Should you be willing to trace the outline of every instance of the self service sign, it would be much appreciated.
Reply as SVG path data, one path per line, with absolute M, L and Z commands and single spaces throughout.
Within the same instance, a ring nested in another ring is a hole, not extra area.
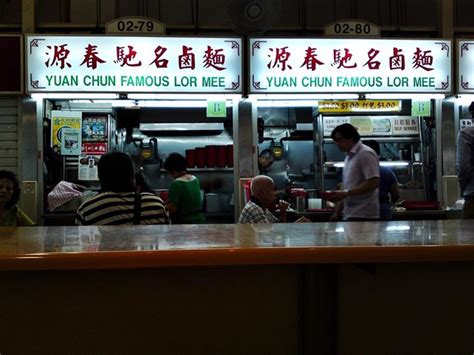
M 447 40 L 354 39 L 274 38 L 251 38 L 249 43 L 250 57 L 250 92 L 255 93 L 360 93 L 384 92 L 393 93 L 450 93 L 452 89 L 451 61 L 452 57 L 451 42 Z
M 152 92 L 233 93 L 242 92 L 242 46 L 240 38 L 174 37 L 71 36 L 51 36 L 38 34 L 26 36 L 27 70 L 27 91 L 31 93 L 46 92 Z

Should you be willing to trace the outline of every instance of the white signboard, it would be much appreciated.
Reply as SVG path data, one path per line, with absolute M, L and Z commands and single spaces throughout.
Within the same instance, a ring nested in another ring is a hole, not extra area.
M 250 93 L 257 93 L 364 93 L 379 92 L 402 93 L 450 93 L 452 89 L 451 63 L 452 59 L 451 41 L 447 40 L 360 39 L 269 38 L 251 38 L 250 43 Z
M 27 91 L 31 93 L 46 92 L 159 92 L 222 93 L 238 93 L 242 91 L 242 47 L 240 38 L 158 37 L 82 36 L 51 36 L 38 34 L 26 36 L 27 70 Z
M 415 117 L 407 116 L 340 116 L 336 117 L 324 117 L 323 123 L 324 129 L 324 136 L 327 137 L 331 135 L 331 133 L 335 127 L 344 123 L 349 123 L 356 127 L 361 136 L 370 136 L 415 135 L 419 135 L 419 128 L 418 121 Z
M 461 94 L 464 93 L 474 93 L 474 40 L 473 39 L 469 40 L 459 40 L 457 45 L 458 55 L 458 85 L 457 92 Z

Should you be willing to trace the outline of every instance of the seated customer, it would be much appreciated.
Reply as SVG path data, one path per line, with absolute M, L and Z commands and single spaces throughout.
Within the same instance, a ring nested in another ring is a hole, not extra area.
M 238 222 L 240 224 L 253 223 L 273 223 L 279 221 L 285 223 L 287 215 L 288 202 L 281 200 L 277 202 L 274 182 L 272 178 L 264 175 L 258 175 L 252 179 L 250 188 L 251 190 L 251 196 L 241 213 Z M 280 219 L 277 219 L 272 213 L 276 208 L 280 208 Z
M 205 219 L 201 209 L 202 204 L 201 199 L 200 184 L 198 178 L 186 172 L 186 161 L 185 157 L 178 153 L 171 153 L 165 161 L 164 167 L 174 179 L 171 183 L 169 189 L 167 207 L 171 215 L 172 224 L 196 224 L 205 223 Z
M 101 193 L 86 200 L 79 207 L 76 214 L 76 224 L 81 225 L 130 225 L 134 224 L 134 217 L 135 205 L 139 206 L 136 224 L 168 224 L 169 220 L 165 208 L 163 201 L 157 196 L 151 193 L 145 192 L 135 193 L 135 174 L 133 161 L 127 154 L 120 152 L 112 152 L 102 156 L 98 163 L 98 173 L 101 186 Z
M 13 172 L 5 170 L 0 170 L 0 226 L 27 226 L 35 224 L 16 204 L 18 202 L 20 195 L 20 191 L 19 182 L 16 176 Z

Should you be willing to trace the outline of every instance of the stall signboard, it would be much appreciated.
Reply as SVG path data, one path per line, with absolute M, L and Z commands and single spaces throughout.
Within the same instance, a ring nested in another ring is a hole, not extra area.
M 27 89 L 28 93 L 53 92 L 79 92 L 176 93 L 242 93 L 242 44 L 240 38 L 180 37 L 68 36 L 40 35 L 26 35 Z
M 470 40 L 458 40 L 457 45 L 458 57 L 458 83 L 457 92 L 460 94 L 474 93 L 474 40 L 472 39 Z
M 406 116 L 339 116 L 337 117 L 324 117 L 323 123 L 324 129 L 324 136 L 326 137 L 330 136 L 335 127 L 345 123 L 349 123 L 355 126 L 361 136 L 394 136 L 419 135 L 419 125 L 416 117 Z
M 251 93 L 361 93 L 450 93 L 452 89 L 451 63 L 452 59 L 451 40 L 440 40 L 368 39 L 265 38 L 251 38 L 249 43 L 250 53 L 250 74 L 249 87 Z

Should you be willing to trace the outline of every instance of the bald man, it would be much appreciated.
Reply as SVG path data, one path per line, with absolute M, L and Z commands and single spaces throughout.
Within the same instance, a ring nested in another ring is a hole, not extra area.
M 238 222 L 239 224 L 252 223 L 273 223 L 279 221 L 285 223 L 287 215 L 288 202 L 281 200 L 278 202 L 276 198 L 275 187 L 273 179 L 264 175 L 258 175 L 251 180 L 251 197 L 243 209 Z M 280 218 L 279 220 L 271 213 L 279 207 L 280 212 Z

